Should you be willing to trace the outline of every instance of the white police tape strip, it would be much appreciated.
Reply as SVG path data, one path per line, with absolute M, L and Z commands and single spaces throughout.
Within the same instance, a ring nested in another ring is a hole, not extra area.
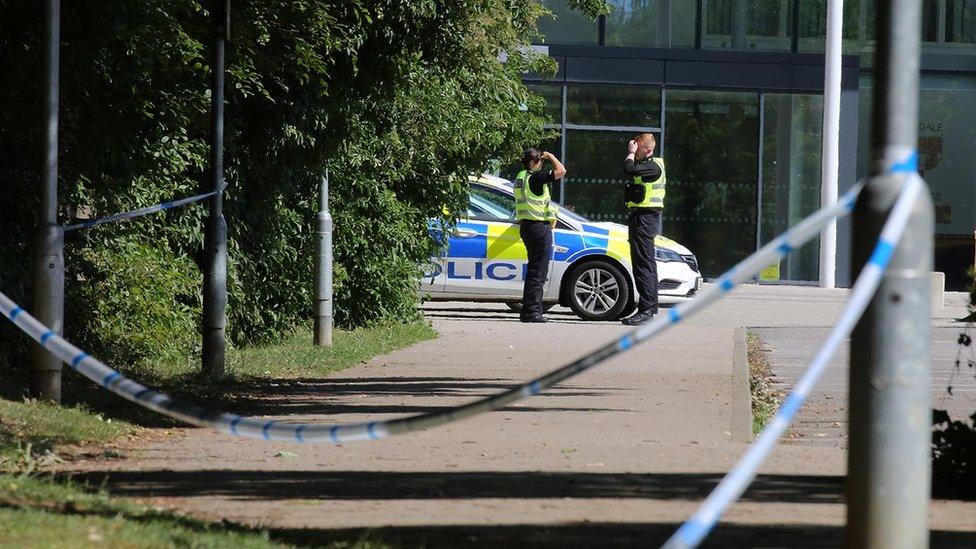
M 65 232 L 88 228 L 112 222 L 129 219 L 153 213 L 178 207 L 205 199 L 215 195 L 227 187 L 226 181 L 222 186 L 220 191 L 213 191 L 173 201 L 164 202 L 156 205 L 129 211 L 79 223 L 64 227 Z
M 730 505 L 739 498 L 758 473 L 758 469 L 788 427 L 818 381 L 828 362 L 839 346 L 848 336 L 875 293 L 893 252 L 905 229 L 909 217 L 923 186 L 920 176 L 916 173 L 907 179 L 883 229 L 871 256 L 855 283 L 841 316 L 805 372 L 773 418 L 735 466 L 723 479 L 689 520 L 682 525 L 664 545 L 665 549 L 680 549 L 697 547 L 712 529 Z
M 224 433 L 266 440 L 304 442 L 341 442 L 377 439 L 445 424 L 504 407 L 511 403 L 536 394 L 557 383 L 574 376 L 659 333 L 725 295 L 738 283 L 749 279 L 765 267 L 817 235 L 829 221 L 850 212 L 862 185 L 858 184 L 837 202 L 813 214 L 726 273 L 715 287 L 703 292 L 695 299 L 678 305 L 648 324 L 642 326 L 564 366 L 504 392 L 454 408 L 392 420 L 340 425 L 293 424 L 245 417 L 214 411 L 192 404 L 176 400 L 138 384 L 85 353 L 50 330 L 27 313 L 5 295 L 0 292 L 0 311 L 29 336 L 81 374 L 120 396 L 157 412 L 197 426 L 208 427 Z

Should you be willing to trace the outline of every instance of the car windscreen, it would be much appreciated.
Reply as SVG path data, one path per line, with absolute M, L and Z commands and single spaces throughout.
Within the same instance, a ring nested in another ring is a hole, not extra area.
M 486 193 L 477 192 L 473 186 L 469 199 L 468 214 L 469 219 L 508 221 L 514 216 L 514 211 L 506 208 L 497 198 L 486 196 Z
M 514 219 L 514 197 L 510 194 L 484 186 L 477 184 L 470 184 L 470 195 L 471 199 L 469 210 L 476 206 L 480 209 L 487 203 L 509 212 L 507 217 L 501 219 Z M 585 217 L 576 213 L 559 203 L 552 202 L 559 207 L 560 215 L 579 223 L 591 223 L 592 221 Z M 469 215 L 477 213 L 474 211 L 469 211 Z

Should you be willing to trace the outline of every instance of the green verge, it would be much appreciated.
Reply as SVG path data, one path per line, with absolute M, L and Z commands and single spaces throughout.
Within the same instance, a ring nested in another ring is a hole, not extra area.
M 93 546 L 156 547 L 287 547 L 270 539 L 269 532 L 201 521 L 139 505 L 57 479 L 38 478 L 36 472 L 59 458 L 52 451 L 63 445 L 105 445 L 136 434 L 141 428 L 118 418 L 138 419 L 151 413 L 133 410 L 134 406 L 114 398 L 84 380 L 70 379 L 65 393 L 78 401 L 95 396 L 91 405 L 59 406 L 30 400 L 19 402 L 0 399 L 0 546 L 86 547 Z M 332 347 L 314 347 L 309 330 L 298 330 L 277 343 L 229 350 L 227 378 L 216 381 L 198 375 L 198 362 L 189 360 L 182 364 L 162 364 L 149 371 L 124 369 L 139 381 L 163 388 L 193 393 L 222 395 L 231 392 L 246 400 L 249 386 L 265 384 L 270 379 L 325 376 L 437 335 L 426 321 L 407 323 L 391 323 L 348 331 L 336 330 Z M 389 546 L 383 542 L 366 539 L 337 542 L 324 546 L 366 549 Z
M 333 335 L 333 345 L 329 347 L 317 347 L 312 345 L 312 333 L 308 330 L 300 330 L 272 345 L 251 346 L 230 351 L 228 358 L 228 372 L 235 377 L 261 377 L 284 378 L 320 376 L 336 372 L 364 362 L 368 359 L 404 348 L 418 342 L 435 338 L 437 334 L 426 320 L 407 323 L 390 323 L 348 331 L 336 330 Z
M 214 524 L 135 504 L 101 493 L 87 493 L 78 486 L 23 476 L 0 475 L 0 546 L 9 547 L 192 547 L 197 548 L 238 547 L 247 548 L 286 547 L 270 541 L 267 532 Z
M 752 419 L 752 430 L 754 436 L 761 432 L 780 405 L 782 398 L 782 392 L 772 388 L 772 371 L 768 356 L 768 352 L 758 334 L 752 331 L 747 331 L 747 356 L 749 367 L 749 381 L 751 397 Z
M 136 428 L 130 424 L 93 413 L 84 407 L 64 407 L 31 400 L 17 402 L 0 399 L 0 463 L 6 468 L 14 467 L 20 470 L 31 467 L 31 457 L 45 453 L 60 445 L 92 444 L 105 443 L 133 434 Z

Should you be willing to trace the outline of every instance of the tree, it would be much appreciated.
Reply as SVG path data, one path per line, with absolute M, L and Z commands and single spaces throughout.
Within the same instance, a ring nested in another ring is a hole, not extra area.
M 465 175 L 483 169 L 491 158 L 514 158 L 519 148 L 543 137 L 541 102 L 527 91 L 520 78 L 526 70 L 552 70 L 552 60 L 528 48 L 545 9 L 535 0 L 352 0 L 239 0 L 232 11 L 232 41 L 228 49 L 226 154 L 228 186 L 225 205 L 230 229 L 229 333 L 236 344 L 276 337 L 308 317 L 312 270 L 312 237 L 317 180 L 327 165 L 331 171 L 335 223 L 337 322 L 347 326 L 367 324 L 383 318 L 409 318 L 416 315 L 418 267 L 439 245 L 428 236 L 427 219 L 463 209 Z M 208 128 L 207 4 L 196 0 L 80 0 L 63 5 L 60 189 L 64 222 L 82 205 L 101 216 L 196 192 L 206 176 Z M 184 355 L 195 345 L 200 303 L 199 263 L 203 210 L 200 206 L 70 235 L 66 243 L 68 305 L 66 330 L 75 340 L 117 362 L 131 363 L 167 354 Z M 0 207 L 0 245 L 5 252 L 0 260 L 0 289 L 28 303 L 29 261 L 39 167 L 40 57 L 41 7 L 33 3 L 0 2 L 0 70 L 17 84 L 0 88 L 0 182 L 7 198 Z M 24 346 L 7 332 L 0 341 L 0 357 Z M 578 0 L 570 3 L 593 14 L 605 9 L 602 1 Z

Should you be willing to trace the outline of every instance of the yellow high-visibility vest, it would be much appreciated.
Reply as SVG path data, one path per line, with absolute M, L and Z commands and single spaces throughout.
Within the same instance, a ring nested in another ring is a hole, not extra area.
M 514 191 L 516 210 L 516 218 L 520 220 L 551 221 L 556 219 L 556 208 L 551 203 L 551 197 L 548 185 L 544 185 L 542 194 L 538 195 L 533 194 L 529 180 L 532 172 L 523 169 L 515 178 Z
M 652 160 L 660 167 L 661 173 L 659 178 L 651 182 L 643 182 L 641 176 L 635 176 L 632 185 L 637 185 L 641 187 L 643 192 L 641 201 L 627 201 L 627 208 L 663 208 L 666 192 L 666 183 L 665 164 L 663 159 L 658 157 L 652 157 Z

